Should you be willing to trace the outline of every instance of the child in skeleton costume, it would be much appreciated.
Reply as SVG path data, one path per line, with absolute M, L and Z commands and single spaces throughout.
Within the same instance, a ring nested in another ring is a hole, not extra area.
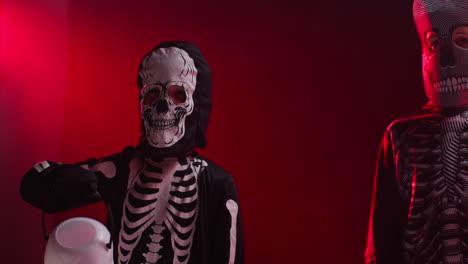
M 415 0 L 413 4 L 414 19 L 422 44 L 423 51 L 422 59 L 425 90 L 430 102 L 418 112 L 394 121 L 387 129 L 382 143 L 377 167 L 367 247 L 365 257 L 367 263 L 457 264 L 468 263 L 468 0 Z
M 164 42 L 143 58 L 139 70 L 138 83 L 140 90 L 142 127 L 143 133 L 138 147 L 128 147 L 121 153 L 72 165 L 67 165 L 46 161 L 38 164 L 24 176 L 20 192 L 26 201 L 50 213 L 61 211 L 91 203 L 102 199 L 109 203 L 114 217 L 112 232 L 115 264 L 185 263 L 243 263 L 243 246 L 237 192 L 231 175 L 218 166 L 194 152 L 194 148 L 204 148 L 206 144 L 205 135 L 211 108 L 211 75 L 208 65 L 199 50 L 192 43 L 179 42 Z

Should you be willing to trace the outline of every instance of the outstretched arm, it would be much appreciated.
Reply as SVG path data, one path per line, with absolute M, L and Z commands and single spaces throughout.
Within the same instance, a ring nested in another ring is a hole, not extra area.
M 54 213 L 71 209 L 95 202 L 101 200 L 98 191 L 97 175 L 93 172 L 85 169 L 78 165 L 66 165 L 49 161 L 44 161 L 37 164 L 26 173 L 21 181 L 20 193 L 23 199 L 32 205 L 49 213 Z

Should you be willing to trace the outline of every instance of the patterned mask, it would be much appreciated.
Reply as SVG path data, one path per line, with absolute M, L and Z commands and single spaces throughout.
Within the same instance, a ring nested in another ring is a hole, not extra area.
M 422 44 L 423 50 L 422 59 L 424 84 L 427 97 L 432 101 L 444 107 L 455 107 L 468 105 L 468 2 L 464 0 L 415 0 L 413 4 L 413 11 L 414 19 Z
M 183 50 L 176 47 L 169 47 L 167 48 L 161 48 L 154 51 L 142 61 L 141 68 L 139 73 L 143 86 L 141 90 L 141 113 L 148 143 L 155 148 L 165 148 L 170 147 L 177 143 L 184 136 L 186 129 L 186 124 L 185 119 L 193 112 L 194 106 L 193 95 L 195 91 L 197 76 L 197 71 L 193 59 Z

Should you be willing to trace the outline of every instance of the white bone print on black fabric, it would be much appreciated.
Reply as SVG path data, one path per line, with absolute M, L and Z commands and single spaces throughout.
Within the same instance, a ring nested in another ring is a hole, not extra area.
M 441 250 L 442 250 L 446 263 L 464 263 L 462 243 L 459 236 L 453 234 L 461 233 L 460 226 L 452 220 L 458 217 L 462 208 L 463 184 L 460 173 L 460 158 L 458 154 L 460 146 L 460 137 L 463 130 L 468 123 L 467 120 L 459 115 L 447 118 L 441 123 L 442 141 L 442 159 L 444 166 L 443 173 L 446 189 L 442 195 L 441 204 L 441 229 L 440 233 L 442 240 Z
M 461 137 L 468 124 L 467 120 L 461 115 L 457 115 L 450 117 L 444 117 L 441 121 L 420 123 L 407 139 L 411 142 L 410 149 L 399 152 L 400 162 L 405 169 L 400 175 L 402 191 L 405 195 L 409 195 L 411 203 L 405 234 L 404 246 L 409 258 L 417 260 L 413 263 L 438 263 L 429 260 L 443 260 L 443 263 L 460 264 L 464 263 L 463 256 L 463 242 L 460 236 L 464 232 L 459 224 L 460 218 L 465 218 L 462 201 L 464 196 L 463 183 L 467 179 L 464 170 L 460 165 L 463 159 L 459 152 L 463 147 Z
M 371 234 L 370 239 L 372 243 L 368 249 L 367 263 L 380 263 L 379 258 L 390 263 L 439 264 L 459 264 L 468 263 L 468 247 L 466 243 L 468 235 L 468 218 L 467 214 L 468 194 L 468 112 L 456 111 L 439 112 L 439 109 L 428 108 L 422 111 L 394 122 L 388 129 L 379 160 L 377 188 L 374 199 L 373 218 L 376 222 L 371 225 L 376 235 Z M 401 249 L 391 248 L 392 245 L 401 246 Z
M 107 178 L 111 178 L 115 177 L 116 173 L 116 169 L 117 171 L 115 164 L 111 161 L 105 161 L 96 164 L 92 166 L 90 166 L 86 164 L 84 164 L 80 166 L 81 168 L 95 172 L 100 172 Z
M 41 161 L 43 162 L 36 163 L 34 166 L 35 170 L 40 173 L 41 172 L 51 166 L 50 165 L 48 162 L 49 161 Z
M 235 262 L 236 251 L 237 241 L 237 225 L 238 209 L 239 211 L 238 204 L 233 200 L 231 199 L 226 202 L 226 207 L 230 214 L 231 218 L 230 239 L 230 247 L 229 260 L 229 264 L 234 264 Z
M 157 263 L 161 257 L 160 252 L 163 247 L 162 241 L 169 238 L 173 253 L 173 263 L 187 263 L 190 257 L 190 253 L 198 210 L 198 200 L 197 175 L 207 166 L 206 162 L 196 159 L 192 159 L 182 163 L 175 159 L 168 159 L 160 162 L 147 160 L 140 172 L 131 172 L 135 177 L 129 179 L 131 188 L 129 190 L 123 206 L 122 228 L 119 237 L 119 264 L 125 264 L 132 260 L 132 253 L 142 239 L 145 230 L 149 230 L 149 239 L 143 240 L 149 242 L 145 244 L 147 251 L 143 255 L 145 263 Z M 164 237 L 166 233 L 171 237 Z

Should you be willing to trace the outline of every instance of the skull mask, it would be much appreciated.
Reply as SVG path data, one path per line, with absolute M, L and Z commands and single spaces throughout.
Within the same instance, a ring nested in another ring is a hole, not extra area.
M 455 107 L 468 105 L 468 2 L 464 0 L 415 0 L 413 4 L 413 11 L 415 23 L 422 43 L 423 50 L 422 59 L 424 84 L 427 97 L 432 101 L 444 107 Z
M 139 73 L 143 86 L 140 94 L 141 100 L 140 105 L 143 122 L 147 140 L 150 145 L 155 148 L 165 148 L 170 147 L 177 143 L 185 134 L 185 120 L 187 116 L 191 114 L 194 108 L 193 93 L 195 92 L 197 71 L 193 59 L 183 50 L 176 47 L 170 47 L 166 48 L 161 48 L 154 51 L 142 61 L 141 69 Z

